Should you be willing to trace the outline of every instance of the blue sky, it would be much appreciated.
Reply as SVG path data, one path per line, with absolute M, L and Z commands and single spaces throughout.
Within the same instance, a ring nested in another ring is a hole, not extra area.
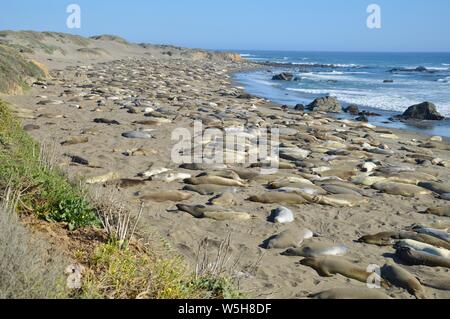
M 161 43 L 212 49 L 307 50 L 328 51 L 450 51 L 450 0 L 444 0 L 286 0 L 88 0 L 42 0 L 38 1 L 22 0 L 2 1 L 0 15 L 0 29 L 51 31 L 69 32 L 83 35 L 114 34 L 122 36 L 133 42 Z M 82 28 L 79 30 L 67 29 L 66 24 L 67 15 L 66 8 L 70 3 L 78 3 L 81 7 Z M 378 30 L 367 28 L 366 22 L 368 15 L 367 6 L 372 3 L 380 4 L 382 11 L 382 28 Z

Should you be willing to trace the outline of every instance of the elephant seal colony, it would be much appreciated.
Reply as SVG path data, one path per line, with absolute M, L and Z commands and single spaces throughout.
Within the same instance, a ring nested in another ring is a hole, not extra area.
M 108 58 L 59 58 L 45 59 L 51 75 L 44 85 L 35 86 L 23 96 L 8 96 L 3 98 L 18 110 L 28 109 L 22 123 L 39 142 L 55 141 L 61 154 L 61 167 L 72 177 L 83 177 L 86 184 L 118 188 L 131 209 L 138 210 L 142 201 L 145 205 L 141 227 L 157 232 L 195 269 L 199 243 L 208 238 L 213 255 L 218 253 L 213 249 L 231 233 L 229 253 L 231 260 L 239 259 L 231 275 L 237 278 L 248 297 L 342 299 L 351 298 L 370 299 L 449 298 L 448 284 L 450 257 L 449 241 L 450 147 L 449 141 L 402 131 L 376 127 L 368 123 L 346 120 L 319 112 L 306 112 L 283 108 L 268 101 L 246 94 L 233 83 L 232 72 L 263 66 L 214 54 L 201 54 L 188 49 L 122 45 L 121 50 L 111 51 L 110 44 Z M 225 149 L 240 162 L 177 162 L 173 157 L 220 144 L 220 137 L 202 134 L 211 129 L 219 133 L 236 132 L 244 125 L 242 149 Z M 269 142 L 280 148 L 279 169 L 272 172 L 269 157 L 254 163 L 246 162 L 260 130 L 280 130 L 279 140 Z M 374 270 L 379 268 L 383 285 L 380 289 L 369 289 L 364 281 Z M 179 140 L 177 128 L 189 132 L 194 143 L 174 152 L 174 146 Z M 195 131 L 194 121 L 203 121 L 201 131 Z M 65 154 L 74 154 L 71 158 L 84 159 L 70 162 Z M 56 104 L 45 100 L 62 101 Z

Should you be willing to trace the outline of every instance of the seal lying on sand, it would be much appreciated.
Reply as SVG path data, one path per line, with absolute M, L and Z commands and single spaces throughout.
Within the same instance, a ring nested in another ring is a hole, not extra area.
M 435 182 L 421 182 L 420 184 L 419 182 L 419 186 L 429 190 L 440 195 L 448 193 L 450 193 L 450 185 L 446 184 L 442 184 Z
M 287 230 L 277 235 L 273 236 L 267 240 L 263 243 L 263 247 L 267 249 L 285 249 L 293 247 L 297 247 L 302 244 L 304 240 L 313 238 L 313 232 L 307 229 L 303 229 L 299 231 L 295 231 Z
M 248 198 L 249 201 L 266 204 L 276 204 L 295 205 L 299 205 L 307 203 L 307 200 L 301 196 L 296 194 L 288 193 L 273 192 L 269 192 L 262 195 L 254 195 Z
M 431 267 L 437 267 L 450 268 L 450 259 L 438 256 L 424 252 L 417 251 L 412 249 L 408 247 L 399 247 L 396 252 L 396 256 L 409 265 L 413 266 L 417 265 L 421 265 Z
M 415 231 L 421 234 L 426 234 L 440 239 L 446 241 L 450 243 L 450 234 L 445 230 L 439 230 L 431 228 L 419 226 L 416 226 L 412 229 Z
M 369 282 L 370 277 L 374 274 L 372 272 L 368 272 L 367 269 L 345 260 L 337 257 L 318 257 L 314 258 L 306 258 L 300 261 L 300 265 L 308 266 L 316 270 L 319 275 L 323 277 L 332 277 L 335 275 L 339 275 L 365 283 Z
M 310 243 L 312 244 L 305 245 L 300 248 L 291 248 L 281 254 L 285 256 L 298 257 L 303 257 L 307 258 L 310 257 L 333 256 L 343 256 L 347 254 L 349 250 L 346 246 L 342 245 L 333 245 L 322 243 Z
M 100 184 L 105 183 L 112 180 L 115 180 L 121 177 L 119 175 L 117 172 L 111 172 L 104 175 L 99 176 L 90 178 L 86 180 L 86 184 Z
M 395 286 L 406 289 L 410 293 L 418 298 L 425 298 L 425 293 L 424 289 L 418 279 L 404 269 L 396 265 L 385 265 L 381 270 L 381 276 L 390 283 Z
M 449 250 L 450 248 L 450 243 L 444 240 L 425 234 L 418 233 L 412 232 L 408 232 L 404 231 L 406 232 L 400 232 L 399 235 L 399 239 L 408 239 L 434 246 L 438 248 L 443 248 Z
M 342 194 L 322 196 L 309 196 L 305 194 L 303 196 L 311 203 L 316 203 L 322 205 L 326 205 L 336 207 L 353 207 L 361 204 L 367 201 L 361 195 L 346 194 Z
M 357 240 L 357 242 L 380 246 L 389 246 L 395 243 L 394 239 L 398 239 L 399 232 L 382 232 L 374 235 L 368 235 L 364 236 Z
M 408 197 L 413 197 L 423 195 L 431 195 L 432 192 L 423 188 L 414 185 L 397 183 L 391 182 L 383 182 L 379 183 L 375 183 L 372 187 L 377 190 L 387 194 Z
M 189 200 L 193 195 L 189 193 L 177 191 L 158 191 L 160 192 L 155 192 L 143 195 L 140 198 L 141 201 L 164 202 L 170 201 L 174 202 L 178 202 L 182 201 Z
M 450 206 L 446 206 L 442 207 L 430 208 L 423 212 L 421 212 L 422 214 L 426 214 L 438 216 L 445 217 L 450 217 Z
M 211 196 L 216 194 L 231 193 L 236 193 L 238 189 L 224 186 L 216 185 L 205 184 L 203 185 L 188 185 L 183 188 L 183 190 L 188 191 L 194 192 L 204 196 Z
M 217 176 L 202 176 L 204 177 L 189 178 L 183 181 L 185 182 L 185 183 L 193 185 L 203 185 L 207 184 L 212 185 L 226 186 L 233 187 L 246 187 L 247 185 L 241 181 L 225 178 Z
M 396 243 L 395 248 L 407 247 L 417 251 L 422 252 L 428 253 L 433 255 L 442 257 L 446 258 L 450 258 L 450 251 L 445 249 L 435 247 L 431 245 L 408 239 L 409 240 L 400 240 L 400 241 Z
M 199 205 L 195 206 L 191 206 L 179 204 L 177 206 L 178 210 L 191 214 L 194 218 L 206 218 L 221 221 L 231 220 L 236 221 L 247 221 L 251 219 L 250 214 L 243 212 L 238 212 L 230 211 L 220 207 L 210 207 Z
M 209 202 L 210 205 L 217 206 L 233 206 L 237 204 L 237 202 L 234 194 L 230 192 L 225 192 L 227 193 L 222 194 L 210 199 Z
M 369 300 L 376 299 L 381 300 L 386 299 L 392 299 L 392 298 L 380 291 L 376 289 L 351 288 L 350 288 L 336 288 L 319 293 L 310 295 L 310 298 L 327 300 L 337 300 L 341 299 L 343 300 L 347 299 L 356 300 Z

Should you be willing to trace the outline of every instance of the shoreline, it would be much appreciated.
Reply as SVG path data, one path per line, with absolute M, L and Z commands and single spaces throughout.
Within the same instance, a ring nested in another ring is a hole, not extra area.
M 450 127 L 446 127 L 447 124 L 450 125 L 450 119 L 448 118 L 441 122 L 425 121 L 418 121 L 404 122 L 399 120 L 395 121 L 390 120 L 391 117 L 402 114 L 402 112 L 397 111 L 393 111 L 363 106 L 359 106 L 360 111 L 365 112 L 377 113 L 381 116 L 369 116 L 369 123 L 378 126 L 398 131 L 402 131 L 414 133 L 420 136 L 426 136 L 430 137 L 435 136 L 440 136 L 450 142 Z M 241 80 L 236 78 L 241 74 L 251 74 L 252 72 L 263 71 L 267 70 L 267 66 L 272 67 L 272 73 L 282 72 L 284 65 L 277 63 L 269 63 L 269 64 L 247 60 L 261 66 L 252 69 L 244 68 L 231 74 L 236 87 L 240 87 L 244 88 L 245 93 L 251 94 L 257 97 L 268 100 L 282 108 L 283 104 L 275 100 L 268 95 L 264 96 L 264 94 L 252 93 L 252 88 Z M 335 114 L 329 113 L 328 116 L 335 118 L 341 118 L 349 120 L 353 120 L 358 116 L 353 116 L 343 111 L 341 113 Z M 343 107 L 343 108 L 351 104 L 349 103 L 345 103 L 340 101 Z M 287 104 L 293 109 L 295 103 Z M 297 65 L 292 65 L 293 69 Z
M 448 141 L 429 143 L 429 137 L 380 128 L 374 129 L 361 123 L 340 121 L 321 113 L 307 114 L 282 110 L 279 105 L 256 98 L 237 98 L 241 91 L 233 83 L 232 73 L 248 64 L 227 61 L 155 55 L 153 57 L 143 54 L 132 59 L 120 58 L 104 63 L 90 62 L 90 68 L 81 65 L 52 72 L 54 78 L 45 86 L 37 86 L 23 96 L 7 97 L 7 101 L 30 112 L 24 123 L 36 127 L 29 133 L 42 142 L 49 139 L 61 145 L 59 163 L 71 176 L 98 182 L 96 186 L 118 188 L 129 206 L 135 210 L 143 200 L 146 204 L 142 219 L 147 230 L 159 235 L 195 269 L 199 244 L 206 241 L 214 258 L 226 237 L 231 236 L 229 250 L 232 260 L 239 260 L 232 272 L 250 298 L 307 298 L 310 294 L 334 288 L 365 288 L 366 284 L 343 276 L 323 277 L 309 267 L 297 264 L 301 257 L 281 255 L 286 248 L 305 245 L 344 245 L 349 249 L 343 259 L 365 266 L 372 264 L 383 265 L 393 261 L 394 248 L 390 245 L 382 247 L 356 242 L 359 237 L 384 231 L 402 231 L 414 224 L 433 225 L 450 221 L 435 216 L 420 214 L 422 210 L 448 204 L 440 195 L 411 184 L 399 186 L 414 190 L 406 196 L 354 183 L 352 178 L 364 175 L 362 164 L 374 163 L 379 178 L 386 181 L 397 180 L 411 182 L 432 179 L 441 185 L 450 179 L 450 171 L 444 166 L 450 158 Z M 282 132 L 280 138 L 284 148 L 305 151 L 308 155 L 301 159 L 297 152 L 283 158 L 284 167 L 274 174 L 265 176 L 247 163 L 227 164 L 225 169 L 207 165 L 199 170 L 182 168 L 171 160 L 172 143 L 171 135 L 176 128 L 191 128 L 195 120 L 203 120 L 208 127 L 231 128 L 245 124 L 262 128 L 279 128 Z M 208 191 L 201 193 L 185 189 L 193 186 L 186 179 L 172 180 L 172 175 L 157 174 L 146 180 L 140 174 L 163 168 L 171 169 L 170 174 L 195 177 L 204 174 L 222 174 L 228 184 L 240 185 L 216 209 L 247 214 L 248 220 L 215 220 L 179 210 L 178 204 L 210 206 L 211 200 L 227 191 Z M 300 195 L 304 189 L 319 195 L 312 198 L 305 193 L 292 202 L 258 200 L 258 196 L 283 193 L 268 187 L 275 181 L 297 189 Z M 284 205 L 294 213 L 294 222 L 278 225 L 270 220 L 271 212 Z M 262 243 L 286 230 L 295 237 L 283 248 L 269 249 Z M 420 266 L 405 268 L 424 281 L 443 277 L 440 270 Z M 392 287 L 383 291 L 393 298 L 410 299 L 414 297 L 403 289 Z M 136 131 L 145 128 L 151 136 L 145 135 L 143 139 L 126 138 L 122 134 Z M 90 165 L 68 162 L 64 154 L 70 153 L 86 159 Z M 296 237 L 305 228 L 320 236 L 301 240 Z M 443 298 L 446 292 L 427 288 L 428 298 Z M 174 200 L 161 199 L 158 194 L 173 196 L 183 194 Z M 443 160 L 434 164 L 430 160 L 439 158 Z

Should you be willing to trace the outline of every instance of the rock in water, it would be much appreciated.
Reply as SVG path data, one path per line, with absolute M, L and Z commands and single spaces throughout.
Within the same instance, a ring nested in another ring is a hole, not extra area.
M 359 108 L 357 105 L 353 104 L 349 105 L 346 109 L 345 107 L 344 112 L 349 113 L 353 115 L 358 115 L 360 113 Z
M 272 211 L 272 215 L 269 219 L 275 223 L 281 223 L 279 224 L 289 223 L 293 222 L 295 220 L 293 212 L 287 208 L 283 207 L 281 207 Z
M 411 106 L 399 118 L 405 120 L 425 120 L 440 121 L 446 118 L 440 114 L 437 110 L 436 106 L 432 103 L 428 102 L 423 102 L 423 103 Z
M 283 72 L 283 73 L 273 76 L 272 80 L 283 81 L 292 81 L 294 79 L 294 75 L 290 73 Z
M 342 109 L 340 102 L 336 99 L 332 97 L 320 97 L 322 98 L 318 98 L 308 105 L 308 109 L 317 112 L 340 113 Z

